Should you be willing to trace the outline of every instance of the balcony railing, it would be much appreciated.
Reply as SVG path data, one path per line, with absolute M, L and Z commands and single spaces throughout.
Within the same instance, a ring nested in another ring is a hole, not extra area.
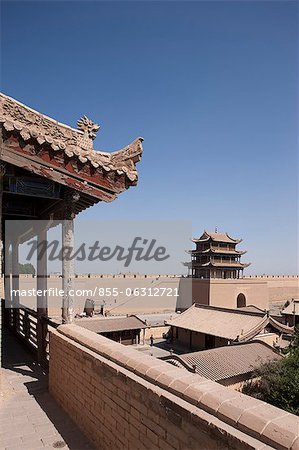
M 13 308 L 5 307 L 5 303 L 2 299 L 2 317 L 4 317 L 4 323 L 27 347 L 36 357 L 43 366 L 48 366 L 49 354 L 49 327 L 56 328 L 59 324 L 46 317 L 40 317 L 39 319 L 37 311 L 31 309 L 21 304 L 18 308 Z

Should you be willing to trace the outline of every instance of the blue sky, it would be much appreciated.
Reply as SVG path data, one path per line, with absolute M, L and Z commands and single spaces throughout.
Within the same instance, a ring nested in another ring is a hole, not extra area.
M 2 55 L 1 86 L 5 93 L 44 113 L 73 126 L 84 113 L 102 126 L 95 143 L 95 148 L 107 151 L 119 149 L 140 135 L 144 137 L 144 156 L 138 167 L 140 175 L 138 187 L 130 189 L 111 204 L 100 204 L 81 214 L 82 219 L 180 219 L 192 221 L 193 235 L 199 235 L 205 229 L 218 229 L 245 240 L 241 247 L 249 251 L 244 260 L 253 262 L 247 273 L 292 274 L 298 271 L 297 201 L 298 183 L 297 138 L 297 73 L 298 3 L 289 1 L 189 2 L 5 2 L 1 4 Z

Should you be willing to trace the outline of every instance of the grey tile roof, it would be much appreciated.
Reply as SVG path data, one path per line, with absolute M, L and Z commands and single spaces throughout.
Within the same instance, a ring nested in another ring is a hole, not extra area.
M 213 349 L 190 353 L 174 357 L 170 357 L 166 360 L 177 366 L 183 367 L 186 362 L 191 368 L 194 365 L 198 374 L 214 381 L 218 381 L 228 379 L 232 377 L 252 372 L 254 369 L 267 362 L 282 359 L 282 356 L 276 352 L 273 348 L 263 342 L 257 341 L 251 341 L 251 342 L 226 346 Z
M 169 325 L 211 335 L 220 337 L 231 340 L 235 340 L 239 336 L 240 338 L 251 330 L 256 328 L 263 324 L 267 316 L 264 312 L 256 313 L 223 308 L 211 307 L 203 305 L 194 304 L 191 307 L 174 319 L 167 322 Z
M 75 321 L 76 325 L 80 326 L 94 332 L 98 333 L 102 333 L 118 331 L 130 330 L 147 328 L 144 322 L 133 316 L 128 317 L 108 318 L 97 318 L 95 317 L 87 319 L 79 319 Z

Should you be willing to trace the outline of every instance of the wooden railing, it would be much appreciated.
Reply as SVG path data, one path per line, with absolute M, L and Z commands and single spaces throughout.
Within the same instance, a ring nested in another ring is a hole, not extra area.
M 27 347 L 33 353 L 40 364 L 46 367 L 48 366 L 49 354 L 49 327 L 55 328 L 60 324 L 53 322 L 49 317 L 39 317 L 38 312 L 23 305 L 21 305 L 17 308 L 9 308 L 4 306 L 4 300 L 2 300 L 2 316 L 4 319 L 4 325 L 8 327 Z
M 27 346 L 30 350 L 37 354 L 37 312 L 21 305 L 20 308 L 4 308 L 4 321 L 5 325 L 19 337 Z

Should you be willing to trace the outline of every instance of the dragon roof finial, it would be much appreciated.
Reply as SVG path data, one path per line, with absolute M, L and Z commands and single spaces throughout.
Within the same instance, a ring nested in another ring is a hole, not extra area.
M 96 137 L 96 133 L 99 131 L 100 127 L 99 125 L 95 123 L 86 116 L 84 114 L 84 116 L 80 118 L 77 122 L 77 126 L 79 130 L 83 131 L 86 136 L 90 139 L 94 140 Z

